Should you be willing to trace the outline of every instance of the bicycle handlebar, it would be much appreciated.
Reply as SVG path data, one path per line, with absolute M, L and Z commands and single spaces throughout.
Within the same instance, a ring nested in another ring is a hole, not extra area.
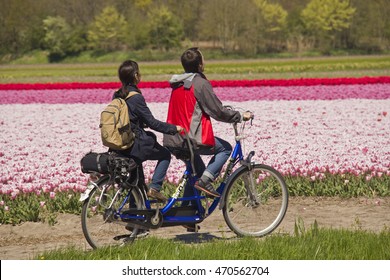
M 250 113 L 250 118 L 247 120 L 243 120 L 246 121 L 250 121 L 248 120 L 252 121 L 254 118 L 254 113 L 248 110 L 246 111 L 245 112 L 245 113 L 248 112 Z M 224 107 L 229 110 L 235 110 L 237 109 L 232 106 L 230 105 L 225 105 Z

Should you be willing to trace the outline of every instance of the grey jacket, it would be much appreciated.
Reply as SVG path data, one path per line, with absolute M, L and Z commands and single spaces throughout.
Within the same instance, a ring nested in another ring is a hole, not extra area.
M 203 113 L 215 120 L 228 123 L 241 122 L 242 118 L 240 112 L 231 110 L 224 107 L 222 103 L 214 92 L 211 84 L 202 73 L 186 73 L 184 74 L 172 76 L 171 80 L 169 81 L 173 90 L 178 87 L 183 86 L 188 89 L 193 85 L 194 96 L 196 100 L 195 106 L 190 125 L 190 137 L 195 147 L 203 145 L 202 140 L 202 135 L 209 133 L 209 131 L 205 132 L 201 124 L 202 118 L 202 113 Z M 164 135 L 164 146 L 171 147 L 184 147 L 183 140 L 179 135 Z M 180 111 L 179 109 L 171 108 L 171 105 L 169 110 L 176 110 Z M 183 99 L 183 104 L 185 103 Z

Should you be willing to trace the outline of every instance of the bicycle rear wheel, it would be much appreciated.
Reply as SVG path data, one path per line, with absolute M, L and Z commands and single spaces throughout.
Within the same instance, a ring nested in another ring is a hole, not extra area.
M 226 222 L 231 230 L 240 236 L 254 236 L 259 237 L 267 235 L 277 228 L 283 219 L 287 210 L 288 204 L 288 190 L 284 180 L 280 173 L 270 166 L 260 164 L 256 164 L 250 169 L 246 166 L 242 166 L 236 170 L 227 184 L 226 191 L 224 198 L 223 214 Z
M 123 239 L 130 236 L 131 232 L 125 228 L 127 223 L 121 221 L 120 217 L 118 217 L 118 209 L 122 208 L 120 212 L 128 210 L 130 206 L 130 202 L 128 200 L 125 204 L 124 198 L 131 192 L 130 197 L 132 208 L 143 209 L 145 208 L 144 200 L 140 189 L 135 187 L 130 189 L 122 189 L 120 192 L 118 186 L 114 185 L 107 175 L 96 182 L 96 186 L 90 193 L 88 198 L 84 201 L 81 216 L 82 229 L 85 237 L 90 246 L 95 249 L 99 247 L 114 245 L 120 245 L 123 243 Z

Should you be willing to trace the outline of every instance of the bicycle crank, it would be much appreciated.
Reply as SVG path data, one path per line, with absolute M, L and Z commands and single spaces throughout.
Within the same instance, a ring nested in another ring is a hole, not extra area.
M 131 210 L 124 211 L 121 215 L 121 220 L 125 222 L 140 226 L 143 228 L 158 229 L 156 228 L 162 227 L 161 226 L 163 222 L 163 217 L 159 209 L 149 210 L 145 210 L 129 209 Z

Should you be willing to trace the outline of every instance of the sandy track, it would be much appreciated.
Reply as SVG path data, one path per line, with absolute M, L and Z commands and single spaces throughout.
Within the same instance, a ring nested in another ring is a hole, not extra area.
M 372 199 L 360 198 L 347 199 L 333 198 L 290 198 L 289 208 L 285 218 L 277 231 L 293 233 L 295 221 L 298 217 L 302 218 L 307 229 L 316 220 L 320 227 L 359 229 L 378 232 L 384 229 L 390 230 L 390 197 Z M 14 260 L 31 259 L 44 251 L 57 249 L 67 246 L 72 245 L 85 250 L 91 250 L 84 238 L 81 229 L 80 217 L 75 215 L 60 214 L 56 225 L 50 227 L 48 224 L 28 222 L 18 226 L 6 225 L 0 225 L 0 260 Z M 150 235 L 164 237 L 187 243 L 211 240 L 215 238 L 228 238 L 234 236 L 225 223 L 221 211 L 214 213 L 202 223 L 200 233 L 187 233 L 182 226 L 163 228 L 152 231 Z

